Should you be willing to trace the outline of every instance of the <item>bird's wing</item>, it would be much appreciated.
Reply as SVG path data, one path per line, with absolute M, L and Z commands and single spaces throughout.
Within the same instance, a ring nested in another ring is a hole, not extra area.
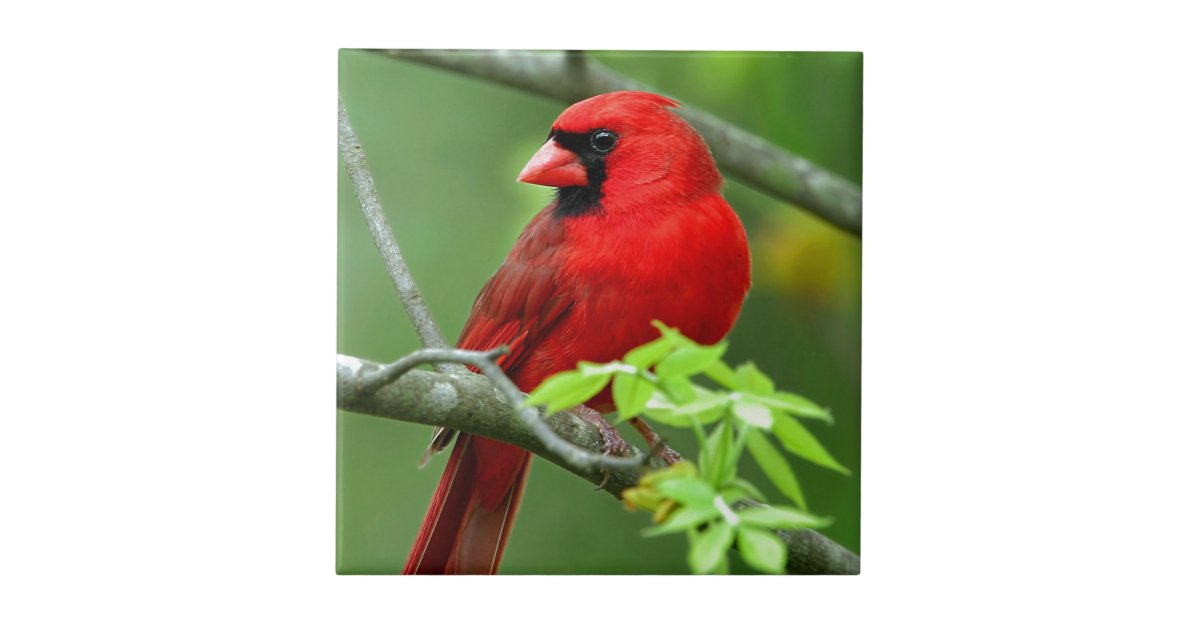
M 560 282 L 559 274 L 566 237 L 557 219 L 544 211 L 535 216 L 518 239 L 509 255 L 478 295 L 456 346 L 467 350 L 488 350 L 505 344 L 510 350 L 496 361 L 523 391 L 528 391 L 538 384 L 522 376 L 522 369 L 532 350 L 539 347 L 575 305 L 573 287 Z M 439 426 L 421 460 L 421 464 L 450 444 L 455 432 Z
M 511 376 L 516 376 L 530 351 L 539 345 L 571 309 L 575 302 L 572 288 L 559 279 L 564 243 L 564 234 L 557 220 L 544 212 L 536 216 L 519 238 L 512 251 L 478 296 L 456 346 L 464 349 L 487 350 L 502 345 L 509 345 L 509 352 L 497 362 Z M 523 383 L 516 377 L 519 386 L 532 387 L 537 383 Z

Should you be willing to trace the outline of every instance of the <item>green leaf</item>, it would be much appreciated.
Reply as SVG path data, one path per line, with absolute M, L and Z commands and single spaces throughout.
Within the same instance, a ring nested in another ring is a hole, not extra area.
M 705 425 L 723 417 L 725 413 L 724 405 L 728 403 L 728 393 L 713 393 L 691 383 L 687 379 L 681 378 L 671 380 L 675 387 L 676 399 L 685 399 L 690 401 L 681 405 L 675 403 L 667 396 L 657 391 L 652 395 L 643 410 L 643 415 L 660 422 L 674 426 L 692 427 L 692 416 Z
M 683 427 L 692 427 L 694 421 L 688 416 L 679 414 L 677 410 L 679 406 L 673 403 L 662 393 L 655 391 L 641 412 L 642 416 L 656 422 L 672 426 Z
M 640 508 L 653 512 L 657 511 L 666 501 L 665 497 L 652 488 L 641 486 L 636 486 L 622 490 L 621 498 L 627 508 L 631 510 Z
M 692 422 L 687 416 L 680 416 L 674 413 L 669 409 L 655 409 L 648 407 L 642 411 L 640 415 L 644 418 L 663 425 L 678 427 L 692 427 Z
M 717 394 L 701 394 L 693 401 L 675 408 L 675 412 L 681 415 L 695 415 L 699 416 L 724 405 L 729 402 L 729 398 L 728 394 L 722 393 Z
M 698 478 L 676 478 L 664 480 L 656 488 L 664 495 L 680 503 L 689 505 L 696 504 L 711 504 L 716 495 L 711 485 Z
M 775 386 L 771 379 L 758 369 L 753 363 L 748 362 L 739 365 L 735 373 L 735 379 L 736 389 L 754 394 L 765 395 L 775 392 Z
M 720 491 L 719 496 L 725 503 L 731 505 L 744 500 L 753 499 L 758 500 L 744 489 L 737 487 L 728 485 Z
M 705 375 L 724 388 L 732 390 L 737 389 L 737 384 L 734 371 L 723 361 L 716 361 L 707 367 L 704 371 Z
M 608 383 L 610 376 L 606 373 L 599 373 L 588 376 L 578 371 L 561 372 L 549 378 L 536 388 L 523 403 L 527 406 L 547 405 L 547 414 L 576 406 L 589 400 L 601 391 Z
M 775 409 L 789 413 L 797 416 L 818 419 L 830 424 L 834 421 L 828 410 L 805 398 L 788 392 L 776 392 L 772 394 L 755 398 L 760 402 Z
M 614 401 L 618 411 L 618 420 L 626 420 L 639 414 L 646 406 L 655 391 L 654 385 L 637 375 L 621 372 L 614 377 L 612 389 Z
M 720 476 L 720 487 L 724 487 L 737 478 L 738 465 L 744 450 L 745 444 L 751 430 L 748 426 L 736 427 L 731 426 L 731 433 L 735 434 L 736 438 L 731 447 Z
M 688 346 L 677 348 L 659 363 L 655 371 L 661 379 L 669 379 L 681 376 L 689 376 L 701 372 L 720 359 L 726 348 L 727 344 L 723 342 L 714 346 Z
M 624 372 L 629 369 L 626 366 L 618 362 L 612 362 L 601 364 L 584 361 L 580 361 L 577 365 L 577 369 L 583 376 L 588 377 L 603 375 L 611 375 Z
M 798 421 L 782 413 L 775 413 L 772 428 L 773 432 L 785 448 L 799 456 L 821 466 L 849 475 L 850 471 L 835 460 L 809 431 Z
M 639 485 L 644 486 L 655 486 L 665 480 L 678 478 L 699 477 L 699 472 L 694 463 L 687 460 L 683 460 L 672 465 L 664 469 L 656 470 L 649 472 L 642 476 L 639 481 Z
M 747 563 L 752 567 L 767 573 L 779 574 L 784 572 L 786 561 L 786 546 L 776 535 L 764 529 L 743 526 L 738 529 L 738 549 Z
M 663 524 L 642 530 L 642 535 L 646 537 L 652 537 L 686 530 L 704 523 L 718 518 L 721 514 L 711 502 L 706 505 L 693 505 L 685 506 L 674 511 Z
M 670 339 L 675 342 L 680 342 L 682 341 L 691 342 L 681 334 L 678 328 L 668 326 L 660 320 L 652 320 L 652 325 L 659 330 L 662 337 Z
M 721 423 L 712 431 L 704 442 L 701 454 L 701 473 L 714 487 L 723 487 L 736 477 L 738 460 L 747 436 L 744 431 L 739 435 L 735 435 L 735 430 L 731 422 L 727 421 Z
M 714 446 L 709 441 L 716 435 L 720 428 L 715 429 L 711 435 L 706 436 L 703 431 L 698 422 L 693 421 L 695 430 L 697 435 L 699 452 L 698 457 L 698 463 L 702 478 L 712 483 L 714 476 L 712 473 L 713 469 L 713 458 L 715 454 Z
M 699 574 L 706 574 L 714 572 L 719 566 L 727 551 L 733 542 L 735 530 L 729 523 L 722 520 L 711 523 L 706 529 L 695 536 L 688 556 L 689 564 L 693 572 Z
M 684 460 L 666 468 L 647 473 L 640 478 L 637 486 L 622 491 L 622 498 L 631 509 L 638 507 L 654 511 L 667 499 L 657 489 L 658 484 L 670 479 L 685 478 L 699 479 L 699 471 L 694 463 Z
M 762 432 L 756 429 L 751 429 L 747 441 L 747 448 L 759 466 L 781 493 L 802 509 L 808 509 L 798 481 L 795 475 L 784 456 L 776 449 Z
M 736 514 L 742 522 L 761 527 L 777 529 L 789 529 L 816 528 L 825 527 L 832 523 L 831 519 L 824 518 L 789 508 L 770 506 L 763 506 L 745 509 Z
M 701 460 L 701 474 L 715 486 L 719 487 L 723 485 L 730 476 L 728 462 L 734 456 L 733 449 L 734 438 L 732 424 L 728 422 L 721 422 L 708 437 L 704 445 L 707 457 Z
M 728 394 L 722 393 L 714 394 L 697 390 L 698 397 L 691 402 L 674 408 L 671 413 L 688 418 L 694 416 L 703 424 L 707 424 L 719 419 L 724 416 L 725 408 L 729 401 Z
M 748 497 L 764 503 L 768 500 L 763 493 L 755 486 L 745 479 L 735 478 L 731 483 L 734 487 L 744 491 Z
M 696 400 L 699 396 L 698 387 L 685 377 L 665 378 L 661 375 L 658 375 L 658 387 L 666 393 L 669 400 L 673 402 L 669 404 L 685 404 Z
M 733 404 L 733 414 L 744 422 L 754 427 L 765 429 L 770 429 L 772 425 L 772 413 L 770 409 L 764 405 L 753 402 L 743 400 L 739 400 Z
M 660 338 L 632 349 L 623 357 L 623 362 L 637 367 L 641 369 L 647 369 L 667 356 L 675 346 L 675 340 L 670 337 L 660 337 Z

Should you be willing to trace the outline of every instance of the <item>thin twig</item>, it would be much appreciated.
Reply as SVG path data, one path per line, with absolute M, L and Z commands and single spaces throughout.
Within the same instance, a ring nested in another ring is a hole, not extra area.
M 371 233 L 406 312 L 424 347 L 429 348 L 445 348 L 448 344 L 432 316 L 402 256 L 393 232 L 383 211 L 363 150 L 339 95 L 338 104 L 338 137 L 341 154 Z M 441 372 L 462 370 L 460 366 L 452 364 L 434 365 Z
M 424 347 L 438 349 L 448 346 L 404 260 L 375 188 L 373 177 L 367 164 L 364 152 L 339 94 L 338 99 L 338 127 L 339 147 L 348 173 L 353 183 L 363 214 L 407 315 Z M 429 447 L 420 460 L 420 466 L 425 466 L 431 456 L 449 444 L 454 435 L 449 429 L 436 426 Z M 453 363 L 438 363 L 433 368 L 444 373 L 461 373 L 466 371 L 461 365 Z
M 543 419 L 537 409 L 524 405 L 525 396 L 507 376 L 497 364 L 496 359 L 508 351 L 504 346 L 486 352 L 457 349 L 426 349 L 416 351 L 364 377 L 359 391 L 359 395 L 370 396 L 420 364 L 443 362 L 455 362 L 475 367 L 494 384 L 503 395 L 517 416 L 550 453 L 554 454 L 576 471 L 587 471 L 599 469 L 637 470 L 645 467 L 655 452 L 654 448 L 638 457 L 616 457 L 583 449 L 559 437 Z
M 712 114 L 683 104 L 678 111 L 705 139 L 722 170 L 746 184 L 770 195 L 803 208 L 851 234 L 862 236 L 862 189 L 848 180 Z M 623 90 L 660 91 L 613 71 L 579 51 L 563 52 L 537 51 L 451 51 L 383 50 L 379 52 L 388 56 L 457 72 L 571 103 L 602 93 Z
M 492 361 L 508 352 L 507 346 L 502 346 L 487 352 L 479 352 L 459 349 L 435 348 L 415 351 L 385 366 L 381 369 L 366 376 L 360 391 L 361 395 L 372 395 L 380 388 L 394 381 L 415 367 L 428 363 L 450 362 L 472 366 L 481 361 Z

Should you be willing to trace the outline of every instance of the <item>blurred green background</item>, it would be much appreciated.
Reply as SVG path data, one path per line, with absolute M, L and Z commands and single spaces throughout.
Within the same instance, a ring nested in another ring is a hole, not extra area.
M 550 124 L 567 105 L 489 82 L 356 50 L 342 50 L 339 59 L 339 90 L 365 151 L 382 200 L 402 250 L 440 326 L 451 342 L 457 337 L 477 293 L 498 266 L 526 222 L 552 198 L 552 190 L 514 182 L 517 172 L 543 142 Z M 724 193 L 744 222 L 752 251 L 753 287 L 730 338 L 729 363 L 753 360 L 784 389 L 799 393 L 833 409 L 834 427 L 813 426 L 818 437 L 854 475 L 847 478 L 792 457 L 812 511 L 836 519 L 824 533 L 853 551 L 859 552 L 861 242 L 788 205 L 728 179 Z M 609 52 L 593 55 L 613 69 L 736 124 L 857 183 L 861 183 L 862 57 L 861 53 L 651 53 Z M 399 574 L 441 473 L 445 454 L 420 471 L 415 465 L 431 434 L 428 427 L 338 411 L 337 572 L 347 574 Z M 509 574 L 687 574 L 684 536 L 643 539 L 638 532 L 649 524 L 648 514 L 628 512 L 606 492 L 594 492 L 587 482 L 536 458 L 500 571 Z M 419 347 L 364 223 L 352 186 L 338 159 L 338 352 L 388 362 Z M 775 500 L 783 500 L 747 456 L 740 472 Z M 659 427 L 686 457 L 696 454 L 691 432 Z M 642 443 L 628 427 L 621 429 L 631 443 Z M 750 572 L 734 555 L 734 572 Z

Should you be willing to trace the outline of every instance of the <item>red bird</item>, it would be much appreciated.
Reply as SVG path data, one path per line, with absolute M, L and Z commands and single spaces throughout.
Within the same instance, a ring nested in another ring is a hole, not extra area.
M 526 393 L 554 373 L 575 368 L 578 361 L 608 362 L 659 336 L 651 321 L 659 319 L 702 344 L 716 343 L 728 333 L 739 313 L 750 283 L 750 260 L 744 228 L 719 191 L 722 179 L 700 134 L 669 109 L 678 103 L 655 94 L 625 91 L 600 95 L 570 106 L 555 121 L 548 138 L 520 173 L 518 181 L 558 188 L 555 199 L 529 222 L 503 264 L 478 295 L 457 346 L 480 351 L 507 344 L 512 350 L 500 360 L 501 368 Z M 458 439 L 407 562 L 404 573 L 496 573 L 528 475 L 531 455 L 522 449 L 466 433 Z M 602 413 L 613 410 L 611 391 L 606 389 L 586 404 Z M 453 434 L 439 429 L 427 455 L 444 447 Z

